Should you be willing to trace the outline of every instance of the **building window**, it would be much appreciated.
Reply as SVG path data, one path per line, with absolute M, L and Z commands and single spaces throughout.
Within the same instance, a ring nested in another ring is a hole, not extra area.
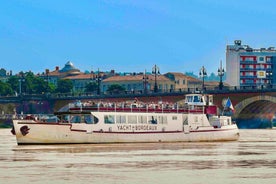
M 259 56 L 258 59 L 258 63 L 265 63 L 265 57 L 263 56 Z
M 163 90 L 163 85 L 161 84 L 157 85 L 159 86 L 158 89 Z

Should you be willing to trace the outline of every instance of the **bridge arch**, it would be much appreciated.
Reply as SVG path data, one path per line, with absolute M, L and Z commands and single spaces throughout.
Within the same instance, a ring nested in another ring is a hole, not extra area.
M 253 97 L 249 98 L 248 98 L 240 102 L 234 106 L 235 111 L 234 116 L 234 118 L 237 118 L 244 109 L 249 105 L 255 102 L 260 101 L 266 101 L 276 104 L 276 97 L 265 95 L 260 95 L 256 96 Z

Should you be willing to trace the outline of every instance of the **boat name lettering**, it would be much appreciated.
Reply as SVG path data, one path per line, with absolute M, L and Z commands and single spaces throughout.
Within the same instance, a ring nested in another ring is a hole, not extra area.
M 157 126 L 155 125 L 117 125 L 119 131 L 120 130 L 127 130 L 125 131 L 134 130 L 157 130 Z

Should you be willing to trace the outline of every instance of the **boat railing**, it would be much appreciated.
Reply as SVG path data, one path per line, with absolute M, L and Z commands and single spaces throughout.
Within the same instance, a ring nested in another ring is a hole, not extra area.
M 204 106 L 200 105 L 188 105 L 186 104 L 182 105 L 176 104 L 172 105 L 162 104 L 128 104 L 130 105 L 124 104 L 118 104 L 112 103 L 106 104 L 102 104 L 98 103 L 100 104 L 86 105 L 79 105 L 81 104 L 74 105 L 69 105 L 69 111 L 72 112 L 96 111 L 101 112 L 139 112 L 150 113 L 148 112 L 157 113 L 204 113 Z

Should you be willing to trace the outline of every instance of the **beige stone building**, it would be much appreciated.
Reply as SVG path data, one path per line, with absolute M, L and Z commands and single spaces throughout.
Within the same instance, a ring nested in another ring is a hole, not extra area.
M 155 75 L 153 75 L 149 74 L 145 75 L 141 73 L 140 74 L 122 75 L 118 75 L 109 77 L 103 80 L 101 84 L 101 89 L 103 93 L 106 93 L 109 86 L 113 85 L 111 84 L 116 84 L 120 85 L 125 88 L 125 92 L 140 93 L 153 92 L 155 84 L 156 83 L 158 88 L 158 92 L 167 92 L 169 91 L 175 87 L 175 83 L 165 76 L 163 75 L 156 75 L 156 81 L 155 79 Z
M 179 72 L 169 72 L 165 74 L 163 74 L 167 77 L 172 81 L 175 83 L 175 90 L 178 91 L 187 91 L 188 89 L 193 91 L 194 90 L 202 87 L 202 81 L 198 79 L 192 77 Z

